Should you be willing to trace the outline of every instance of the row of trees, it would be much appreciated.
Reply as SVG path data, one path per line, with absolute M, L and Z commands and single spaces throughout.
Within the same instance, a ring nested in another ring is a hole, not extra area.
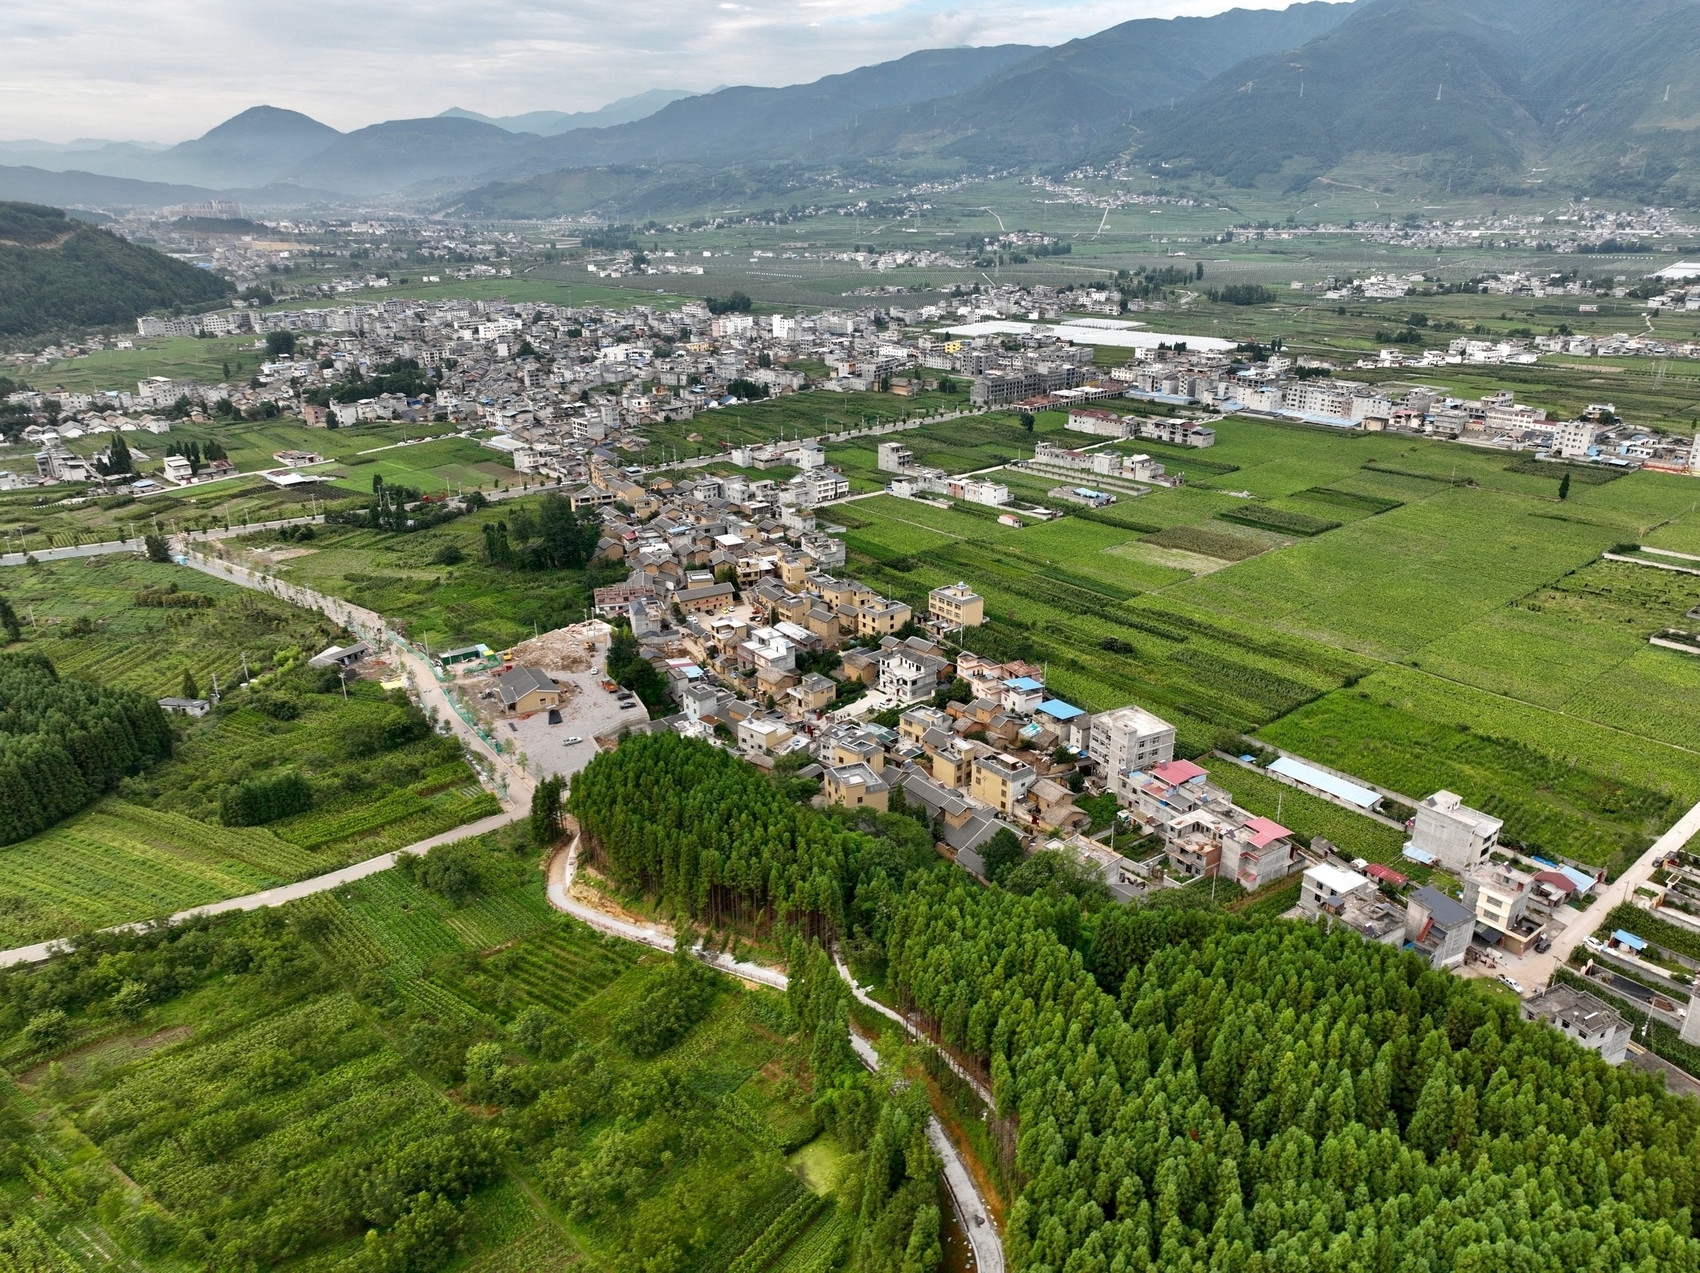
M 220 798 L 220 820 L 226 827 L 261 825 L 308 810 L 313 804 L 312 787 L 300 773 L 289 771 L 246 780 L 226 788 Z
M 572 784 L 568 808 L 622 885 L 652 891 L 688 914 L 718 920 L 724 915 L 814 916 L 832 922 L 842 918 L 842 887 L 858 835 L 794 802 L 762 774 L 721 749 L 668 732 L 633 738 L 594 759 Z
M 930 878 L 898 906 L 887 949 L 893 987 L 937 1024 L 945 1041 L 989 1072 L 1000 1111 L 1019 1118 L 1015 1168 L 1024 1185 L 1010 1212 L 1005 1244 L 1015 1269 L 1700 1269 L 1690 1218 L 1700 1190 L 1700 1105 L 1665 1094 L 1659 1080 L 1600 1059 L 1410 955 L 1308 925 L 1116 907 L 1059 936 L 1057 904 Z
M 629 738 L 615 751 L 599 754 L 574 780 L 567 804 L 591 846 L 625 886 L 651 891 L 684 913 L 716 925 L 730 919 L 786 920 L 816 934 L 830 929 L 865 963 L 879 964 L 893 908 L 916 874 L 950 869 L 936 854 L 924 809 L 917 815 L 864 809 L 819 811 L 797 800 L 796 783 L 783 774 L 775 780 L 717 747 L 668 732 Z
M 482 526 L 485 560 L 492 565 L 525 570 L 562 569 L 582 569 L 594 555 L 601 535 L 600 522 L 593 517 L 580 517 L 565 496 L 550 494 L 544 496 L 534 510 L 522 505 L 516 506 L 509 517 Z
M 112 789 L 121 778 L 134 774 L 172 753 L 172 734 L 165 716 L 155 701 L 135 691 L 96 686 L 85 682 L 60 680 L 50 659 L 33 654 L 0 654 L 0 844 L 16 842 L 45 829 Z

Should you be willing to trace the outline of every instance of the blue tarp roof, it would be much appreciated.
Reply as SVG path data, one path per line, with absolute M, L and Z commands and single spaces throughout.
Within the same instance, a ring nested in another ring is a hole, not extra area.
M 1578 891 L 1585 891 L 1592 888 L 1597 882 L 1595 877 L 1575 868 L 1567 866 L 1561 866 L 1556 869 L 1577 886 Z
M 1030 677 L 1008 678 L 1002 683 L 1008 687 L 1023 690 L 1044 689 L 1043 683 Z
M 1380 799 L 1378 792 L 1284 755 L 1271 763 L 1268 769 L 1308 786 L 1324 791 L 1362 809 L 1372 809 Z
M 1636 951 L 1644 950 L 1648 944 L 1646 940 L 1624 930 L 1614 930 L 1613 939 L 1620 944 L 1627 946 Z
M 1037 710 L 1058 720 L 1069 720 L 1085 714 L 1082 710 L 1060 700 L 1044 700 Z

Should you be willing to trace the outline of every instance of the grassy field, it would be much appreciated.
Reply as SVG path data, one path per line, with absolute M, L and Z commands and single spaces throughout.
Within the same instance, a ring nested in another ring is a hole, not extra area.
M 680 459 L 719 453 L 724 447 L 831 434 L 968 407 L 967 382 L 962 380 L 960 394 L 921 393 L 908 398 L 879 393 L 811 391 L 701 412 L 691 420 L 655 424 L 644 429 L 643 435 L 653 446 L 646 452 L 639 452 L 635 462 L 656 463 L 677 453 Z
M 297 880 L 406 846 L 500 810 L 493 797 L 481 790 L 455 742 L 432 734 L 369 681 L 354 685 L 347 701 L 339 693 L 310 691 L 294 673 L 268 677 L 255 692 L 234 689 L 212 716 L 182 724 L 174 757 L 123 784 L 117 795 L 39 835 L 0 850 L 0 946 L 13 946 L 155 916 Z M 262 826 L 231 827 L 221 824 L 221 798 L 235 783 L 299 772 L 313 789 L 312 808 Z M 283 700 L 289 720 L 274 718 Z
M 1419 798 L 1444 785 L 1507 819 L 1507 836 L 1588 862 L 1616 863 L 1700 796 L 1700 666 L 1682 654 L 1649 648 L 1645 638 L 1700 602 L 1700 578 L 1599 561 L 1613 544 L 1639 538 L 1684 550 L 1699 546 L 1689 525 L 1700 489 L 1685 478 L 1643 473 L 1602 484 L 1577 483 L 1560 502 L 1557 472 L 1527 471 L 1511 457 L 1449 444 L 1226 420 L 1207 454 L 1163 454 L 1164 463 L 1195 466 L 1188 485 L 1122 501 L 1111 508 L 1014 531 L 958 512 L 880 496 L 844 506 L 855 573 L 915 603 L 932 587 L 964 578 L 986 596 L 991 623 L 966 638 L 973 649 L 1042 661 L 1057 692 L 1092 711 L 1135 700 L 1176 722 L 1185 748 L 1201 752 L 1220 738 L 1246 732 Z M 1225 523 L 1221 514 L 1265 507 L 1342 524 L 1306 539 Z
M 262 533 L 225 540 L 224 549 L 231 557 L 274 573 L 277 577 L 356 602 L 390 617 L 410 637 L 435 648 L 481 641 L 500 649 L 532 635 L 534 626 L 546 630 L 581 620 L 591 599 L 585 571 L 523 572 L 491 568 L 482 562 L 482 525 L 511 516 L 514 502 L 506 501 L 432 529 L 404 535 L 329 525 L 318 527 L 313 541 L 303 544 L 280 542 L 274 534 Z
M 136 689 L 157 697 L 178 694 L 187 671 L 205 691 L 215 677 L 228 689 L 240 679 L 244 654 L 254 676 L 269 670 L 278 661 L 316 653 L 335 637 L 335 625 L 318 614 L 175 565 L 151 563 L 137 556 L 116 554 L 0 569 L 0 590 L 21 617 L 23 641 L 11 648 L 38 651 L 50 658 L 61 673 Z M 190 599 L 206 598 L 210 605 L 139 605 L 137 599 L 173 588 Z
M 44 368 L 31 370 L 29 382 L 44 391 L 60 388 L 73 391 L 119 390 L 134 393 L 137 382 L 157 375 L 211 385 L 227 381 L 246 382 L 266 359 L 263 337 L 257 350 L 254 335 L 200 339 L 193 337 L 147 339 L 132 337 L 138 347 L 131 349 L 111 349 L 50 363 Z
M 355 493 L 370 494 L 375 476 L 381 476 L 386 484 L 407 486 L 429 494 L 449 490 L 451 484 L 469 489 L 509 485 L 521 480 L 511 464 L 502 459 L 500 454 L 466 438 L 446 438 L 351 456 L 344 460 L 335 487 Z
M 708 1016 L 662 1054 L 641 1060 L 613 1038 L 613 1026 L 665 957 L 600 937 L 547 907 L 539 873 L 515 840 L 485 840 L 471 849 L 479 885 L 456 905 L 393 870 L 278 912 L 222 919 L 188 939 L 178 984 L 162 983 L 121 1018 L 100 1001 L 72 1009 L 65 1036 L 44 1051 L 9 1025 L 0 1042 L 0 1116 L 15 1169 L 0 1177 L 0 1204 L 40 1251 L 35 1268 L 68 1270 L 116 1261 L 138 1273 L 173 1273 L 237 1249 L 266 1264 L 325 1271 L 380 1245 L 448 1239 L 432 1266 L 492 1273 L 545 1273 L 576 1263 L 603 1270 L 637 1268 L 661 1255 L 674 1267 L 724 1273 L 750 1248 L 768 1252 L 760 1264 L 803 1273 L 830 1250 L 855 1199 L 838 1200 L 837 1149 L 820 1139 L 808 1103 L 807 1049 L 781 996 L 719 980 Z M 420 1179 L 437 1182 L 438 1208 L 397 1226 Z

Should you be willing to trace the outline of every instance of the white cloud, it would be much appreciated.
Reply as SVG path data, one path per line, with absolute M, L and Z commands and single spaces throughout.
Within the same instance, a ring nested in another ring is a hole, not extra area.
M 487 0 L 303 0 L 283 6 L 242 0 L 7 0 L 0 8 L 0 48 L 7 49 L 7 71 L 0 83 L 0 137 L 61 141 L 87 136 L 156 141 L 190 138 L 249 106 L 263 103 L 296 109 L 344 130 L 387 119 L 432 115 L 454 104 L 494 115 L 541 109 L 586 110 L 648 88 L 799 83 L 929 47 L 1007 43 L 1055 44 L 1134 18 L 1217 12 L 1232 0 L 989 0 L 971 5 L 935 0 L 523 0 L 496 5 Z M 1286 0 L 1238 0 L 1243 7 L 1285 7 Z

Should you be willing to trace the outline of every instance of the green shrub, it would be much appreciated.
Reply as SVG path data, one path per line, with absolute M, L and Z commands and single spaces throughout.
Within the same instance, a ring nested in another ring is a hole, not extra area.
M 264 778 L 252 779 L 227 787 L 220 798 L 220 820 L 226 826 L 258 826 L 305 811 L 313 806 L 312 788 L 299 773 L 292 771 Z

